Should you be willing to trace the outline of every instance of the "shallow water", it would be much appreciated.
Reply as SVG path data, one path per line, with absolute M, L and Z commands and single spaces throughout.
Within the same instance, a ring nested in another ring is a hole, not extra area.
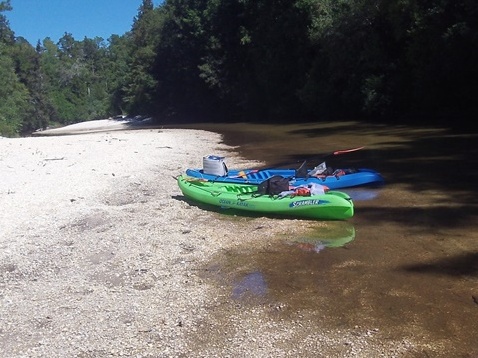
M 478 198 L 475 191 L 478 175 L 477 134 L 451 132 L 442 128 L 416 128 L 401 126 L 370 125 L 353 122 L 337 123 L 280 125 L 206 124 L 187 127 L 222 132 L 226 144 L 236 146 L 241 155 L 249 159 L 263 161 L 265 168 L 288 162 L 292 168 L 307 159 L 311 165 L 325 158 L 328 164 L 336 168 L 356 167 L 377 169 L 385 178 L 387 184 L 378 188 L 344 189 L 355 201 L 355 217 L 335 227 L 336 234 L 316 232 L 316 237 L 283 239 L 283 243 L 258 252 L 241 248 L 217 258 L 230 279 L 231 296 L 242 303 L 255 304 L 278 302 L 288 307 L 283 313 L 308 310 L 325 324 L 335 328 L 377 327 L 392 339 L 410 337 L 440 347 L 456 356 L 478 357 L 477 323 L 478 319 Z M 360 147 L 364 149 L 348 154 L 333 156 L 327 154 L 340 149 Z M 414 356 L 429 356 L 426 351 Z M 340 245 L 340 235 L 345 241 Z

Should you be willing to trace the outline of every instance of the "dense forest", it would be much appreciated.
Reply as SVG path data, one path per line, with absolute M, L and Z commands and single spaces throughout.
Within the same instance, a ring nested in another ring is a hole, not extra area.
M 162 123 L 181 121 L 248 121 L 275 122 L 293 120 L 319 121 L 341 119 L 418 123 L 452 123 L 456 125 L 475 120 L 478 113 L 478 3 L 474 0 L 274 0 L 166 0 L 155 8 L 151 0 L 143 0 L 128 32 L 105 39 L 98 37 L 78 40 L 66 32 L 56 44 L 48 37 L 34 45 L 17 36 L 7 20 L 11 8 L 10 0 L 0 1 L 0 136 L 26 135 L 38 129 L 124 114 L 150 116 Z

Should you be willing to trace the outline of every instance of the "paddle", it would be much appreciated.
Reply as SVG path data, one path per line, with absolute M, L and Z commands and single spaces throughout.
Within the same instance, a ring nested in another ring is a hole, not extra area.
M 341 150 L 340 150 L 324 155 L 320 161 L 322 161 L 322 163 L 314 168 L 303 177 L 308 178 L 317 174 L 317 173 L 322 174 L 327 170 L 327 167 L 325 163 L 324 159 L 330 156 L 353 152 L 360 150 L 364 148 L 364 146 L 360 147 Z M 301 166 L 301 167 L 305 165 L 305 161 Z
M 364 146 L 360 147 L 352 148 L 348 149 L 338 150 L 332 152 L 319 154 L 316 156 L 312 157 L 308 159 L 297 160 L 295 163 L 287 162 L 280 163 L 275 166 L 278 167 L 282 167 L 287 165 L 294 164 L 301 161 L 303 166 L 307 160 L 315 160 L 322 161 L 327 158 L 332 156 L 344 154 L 354 152 L 360 150 L 364 148 Z M 260 170 L 264 170 L 266 169 L 262 169 Z
M 317 159 L 323 160 L 326 158 L 332 156 L 344 154 L 357 151 L 362 149 L 365 147 L 363 146 L 354 148 L 338 150 L 332 152 L 320 154 L 315 158 Z M 261 169 L 254 169 L 246 172 L 244 171 L 239 172 L 238 175 L 232 176 L 235 178 L 246 178 L 248 174 L 256 173 L 262 171 L 263 171 L 275 168 L 265 168 Z M 299 160 L 295 163 L 287 162 L 279 163 L 274 167 L 281 167 L 292 164 L 302 161 L 302 163 L 298 171 L 302 171 L 306 170 L 306 165 L 307 159 Z
M 337 155 L 341 154 L 348 153 L 360 150 L 364 148 L 364 146 L 359 147 L 350 149 L 340 150 L 333 152 L 327 156 L 333 155 Z

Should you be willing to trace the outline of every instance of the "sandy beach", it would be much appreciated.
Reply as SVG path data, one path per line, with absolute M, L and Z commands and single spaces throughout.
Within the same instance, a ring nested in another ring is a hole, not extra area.
M 247 162 L 234 153 L 234 149 L 223 145 L 219 134 L 197 130 L 153 129 L 126 130 L 121 127 L 104 128 L 102 121 L 100 130 L 73 132 L 63 131 L 60 135 L 9 139 L 0 137 L 0 205 L 2 212 L 0 223 L 0 357 L 196 357 L 398 357 L 415 348 L 415 342 L 380 339 L 379 327 L 356 327 L 354 331 L 321 329 L 320 319 L 305 312 L 294 312 L 287 321 L 274 314 L 283 308 L 281 304 L 244 306 L 234 301 L 225 287 L 203 278 L 201 271 L 214 265 L 214 255 L 229 248 L 245 246 L 265 250 L 278 236 L 307 229 L 307 225 L 296 225 L 301 220 L 286 220 L 277 225 L 277 219 L 228 217 L 204 210 L 184 200 L 174 178 L 187 168 L 202 166 L 202 155 L 215 154 L 226 156 L 229 166 L 248 167 L 259 163 Z M 254 233 L 259 231 L 262 239 L 256 241 Z

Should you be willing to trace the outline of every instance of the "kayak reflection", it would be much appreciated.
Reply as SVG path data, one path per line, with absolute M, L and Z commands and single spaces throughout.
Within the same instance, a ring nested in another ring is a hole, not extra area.
M 360 188 L 351 188 L 343 189 L 342 191 L 347 193 L 352 199 L 354 201 L 367 201 L 376 199 L 379 195 L 379 188 L 367 188 L 364 187 Z
M 353 225 L 347 222 L 337 222 L 333 223 L 329 223 L 325 226 L 315 229 L 309 236 L 297 239 L 289 243 L 304 251 L 320 252 L 326 248 L 341 247 L 355 239 L 355 229 Z
M 317 253 L 327 248 L 333 248 L 342 247 L 355 239 L 355 229 L 353 225 L 348 222 L 323 222 L 311 232 L 308 236 L 291 240 L 286 240 L 285 244 L 294 246 L 304 251 L 315 252 Z M 262 298 L 266 297 L 268 290 L 268 284 L 263 272 L 260 270 L 254 270 L 243 275 L 233 283 L 232 298 L 236 300 L 244 300 Z M 284 252 L 291 252 L 289 249 Z

